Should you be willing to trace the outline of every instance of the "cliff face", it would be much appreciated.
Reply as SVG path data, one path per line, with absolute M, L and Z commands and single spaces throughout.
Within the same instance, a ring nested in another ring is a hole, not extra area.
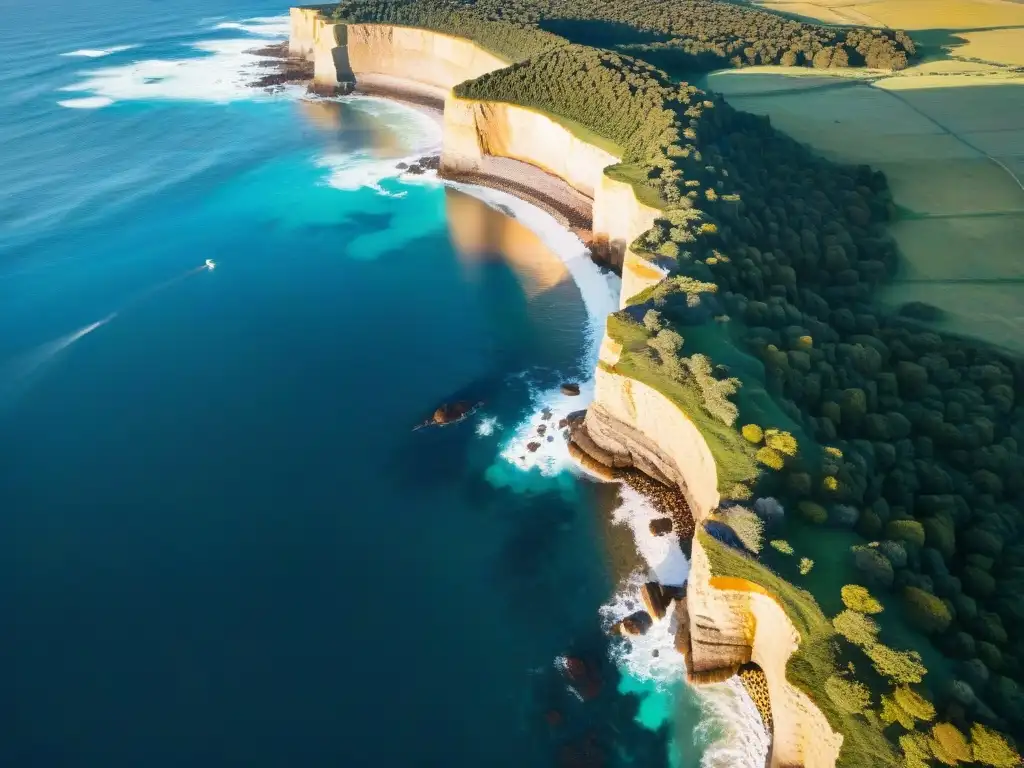
M 666 397 L 644 383 L 614 372 L 613 367 L 618 361 L 622 348 L 606 335 L 600 349 L 600 360 L 596 373 L 595 399 L 588 409 L 584 424 L 585 437 L 612 457 L 615 466 L 633 466 L 656 478 L 679 486 L 687 499 L 696 522 L 704 520 L 719 504 L 716 466 L 705 441 L 693 424 L 679 408 Z
M 799 635 L 781 606 L 760 586 L 742 579 L 717 577 L 712 574 L 707 556 L 698 540 L 694 538 L 687 595 L 690 640 L 689 669 L 696 674 L 736 666 L 751 660 L 762 668 L 767 681 L 774 727 L 770 766 L 774 767 L 834 768 L 844 738 L 832 730 L 825 717 L 808 696 L 790 684 L 786 676 L 786 664 L 799 645 Z
M 371 74 L 411 81 L 434 88 L 442 99 L 456 84 L 508 66 L 507 62 L 488 52 L 470 41 L 425 30 L 396 26 L 355 24 L 348 26 L 348 63 L 358 81 Z
M 428 31 L 384 25 L 348 25 L 331 23 L 315 9 L 292 8 L 290 51 L 315 60 L 315 82 L 331 86 L 350 79 L 392 78 L 419 84 L 445 99 L 442 169 L 458 173 L 487 173 L 489 157 L 509 158 L 533 165 L 556 176 L 593 201 L 593 240 L 613 264 L 622 265 L 621 307 L 635 295 L 663 279 L 667 272 L 653 261 L 630 250 L 628 245 L 651 226 L 659 211 L 638 201 L 630 185 L 605 176 L 604 170 L 621 159 L 578 138 L 559 123 L 538 112 L 510 104 L 461 99 L 450 93 L 455 84 L 507 65 L 471 42 Z M 797 632 L 773 597 L 751 582 L 714 577 L 699 542 L 694 540 L 687 596 L 681 604 L 689 627 L 688 665 L 697 676 L 732 671 L 750 660 L 760 665 L 767 679 L 774 723 L 772 767 L 833 768 L 842 742 L 810 699 L 787 682 L 786 666 L 800 639 Z M 688 416 L 657 390 L 614 371 L 622 349 L 605 335 L 596 376 L 595 396 L 580 431 L 585 447 L 609 466 L 633 466 L 683 491 L 699 524 L 719 506 L 716 465 L 705 441 Z
M 444 119 L 444 145 L 441 164 L 443 169 L 456 173 L 487 173 L 488 158 L 501 157 L 522 161 L 556 176 L 593 201 L 592 226 L 595 245 L 605 259 L 615 266 L 624 266 L 628 245 L 640 234 L 650 228 L 659 211 L 638 201 L 630 185 L 608 178 L 604 172 L 607 167 L 619 163 L 620 158 L 577 137 L 561 124 L 539 112 L 507 103 L 472 100 L 449 95 L 445 102 Z M 665 272 L 640 268 L 641 258 L 632 256 L 638 268 L 629 272 L 628 283 L 633 293 L 662 278 Z

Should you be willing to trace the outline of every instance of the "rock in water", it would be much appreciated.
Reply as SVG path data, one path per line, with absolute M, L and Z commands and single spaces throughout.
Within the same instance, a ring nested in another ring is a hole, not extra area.
M 651 520 L 649 524 L 650 533 L 655 536 L 663 536 L 672 532 L 673 528 L 673 523 L 670 517 L 663 517 Z
M 668 601 L 665 597 L 662 591 L 661 585 L 656 582 L 647 582 L 641 588 L 640 592 L 642 600 L 649 614 L 659 620 L 665 616 Z
M 541 447 L 541 443 L 537 442 L 531 442 L 526 445 L 528 451 L 535 452 Z
M 620 633 L 629 636 L 638 636 L 646 634 L 653 624 L 651 617 L 646 611 L 637 611 L 623 619 L 617 626 Z
M 434 413 L 432 419 L 433 423 L 440 425 L 448 424 L 463 418 L 474 408 L 474 404 L 469 401 L 460 401 L 450 404 L 444 404 L 437 408 Z
M 568 396 L 578 396 L 580 393 L 580 385 L 577 383 L 568 382 L 561 385 L 561 393 Z

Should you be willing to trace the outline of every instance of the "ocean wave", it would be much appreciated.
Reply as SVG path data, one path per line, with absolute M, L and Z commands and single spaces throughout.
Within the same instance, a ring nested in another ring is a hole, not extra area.
M 254 17 L 238 22 L 222 22 L 215 25 L 212 29 L 225 30 L 235 30 L 262 37 L 281 38 L 287 38 L 290 32 L 290 23 L 288 17 Z
M 81 109 L 96 109 L 108 106 L 114 103 L 113 100 L 105 97 L 83 97 L 81 98 L 58 101 L 58 105 L 66 108 Z
M 128 45 L 122 45 L 114 46 L 102 49 L 82 49 L 60 54 L 60 56 L 67 57 L 101 58 L 116 53 L 140 47 L 137 43 Z
M 637 680 L 654 682 L 659 687 L 673 686 L 686 678 L 686 667 L 682 655 L 676 651 L 674 642 L 676 629 L 675 615 L 671 611 L 663 618 L 655 621 L 645 634 L 614 640 L 610 650 L 611 657 L 618 667 Z M 601 622 L 606 630 L 610 630 L 614 624 L 644 607 L 639 598 L 640 587 L 650 578 L 644 571 L 637 571 L 624 582 L 610 601 L 600 609 Z
M 381 158 L 364 151 L 325 154 L 316 160 L 318 165 L 328 169 L 327 184 L 339 190 L 372 189 L 383 196 L 402 197 L 405 192 L 384 187 L 383 182 L 403 178 L 403 171 L 396 166 L 403 162 L 408 164 L 428 154 L 435 154 L 440 151 L 442 140 L 441 127 L 436 119 L 415 107 L 375 97 L 355 96 L 345 98 L 346 103 L 374 117 L 402 138 L 405 155 Z M 436 183 L 436 173 L 418 177 L 405 176 L 402 182 Z
M 587 315 L 584 347 L 578 362 L 579 368 L 590 376 L 596 364 L 606 317 L 618 308 L 619 278 L 595 264 L 582 241 L 547 212 L 504 191 L 458 182 L 444 182 L 454 188 L 476 197 L 494 209 L 513 217 L 537 235 L 549 250 L 561 260 L 580 291 Z M 578 396 L 564 395 L 558 387 L 531 390 L 531 407 L 525 419 L 515 427 L 502 449 L 499 459 L 521 471 L 539 471 L 542 476 L 552 477 L 568 469 L 576 470 L 576 465 L 569 455 L 567 442 L 559 435 L 558 423 L 573 412 L 585 408 L 593 397 L 594 383 L 592 378 L 579 382 L 580 392 Z M 490 475 L 505 482 L 506 473 L 496 468 Z M 545 435 L 539 435 L 537 429 L 545 424 Z M 528 449 L 531 443 L 541 444 L 534 451 Z
M 612 519 L 614 523 L 629 525 L 632 530 L 638 553 L 648 565 L 652 578 L 662 584 L 673 586 L 680 586 L 686 583 L 690 568 L 690 563 L 682 551 L 675 536 L 656 536 L 651 533 L 649 524 L 653 519 L 663 517 L 661 513 L 657 512 L 643 495 L 623 483 L 620 487 L 620 504 L 613 513 Z
M 698 725 L 696 735 L 705 746 L 701 768 L 762 768 L 766 764 L 770 743 L 770 738 L 755 704 L 740 680 L 734 677 L 727 682 L 695 688 L 704 716 Z
M 278 94 L 269 94 L 263 89 L 250 87 L 262 77 L 274 71 L 273 60 L 251 53 L 252 49 L 273 39 L 286 39 L 288 34 L 288 17 L 268 17 L 248 20 L 244 31 L 259 37 L 203 41 L 187 46 L 202 55 L 179 59 L 153 59 L 136 61 L 122 65 L 84 71 L 80 81 L 60 89 L 66 92 L 84 92 L 95 98 L 109 99 L 111 103 L 119 101 L 164 100 L 206 101 L 220 103 L 243 100 L 301 96 L 304 89 L 291 85 Z M 80 51 L 70 55 L 85 55 L 100 54 L 98 50 L 87 53 Z M 105 55 L 126 47 L 103 49 Z

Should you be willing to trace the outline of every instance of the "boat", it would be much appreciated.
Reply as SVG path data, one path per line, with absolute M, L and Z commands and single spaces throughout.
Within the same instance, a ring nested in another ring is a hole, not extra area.
M 216 267 L 215 262 L 211 259 L 206 259 L 205 261 L 205 265 L 207 269 L 212 270 Z

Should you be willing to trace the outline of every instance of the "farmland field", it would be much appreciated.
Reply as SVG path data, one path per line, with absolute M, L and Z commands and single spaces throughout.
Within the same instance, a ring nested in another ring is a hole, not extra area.
M 705 83 L 739 109 L 769 116 L 775 126 L 838 162 L 867 163 L 887 173 L 898 215 L 891 228 L 904 258 L 899 274 L 880 294 L 881 302 L 894 307 L 911 300 L 935 304 L 947 312 L 939 325 L 1024 352 L 1024 71 L 1024 4 L 982 0 L 883 0 L 867 3 L 811 2 L 761 4 L 766 7 L 831 23 L 866 23 L 911 29 L 922 48 L 922 60 L 902 72 L 834 73 L 828 71 L 766 67 L 711 73 Z

